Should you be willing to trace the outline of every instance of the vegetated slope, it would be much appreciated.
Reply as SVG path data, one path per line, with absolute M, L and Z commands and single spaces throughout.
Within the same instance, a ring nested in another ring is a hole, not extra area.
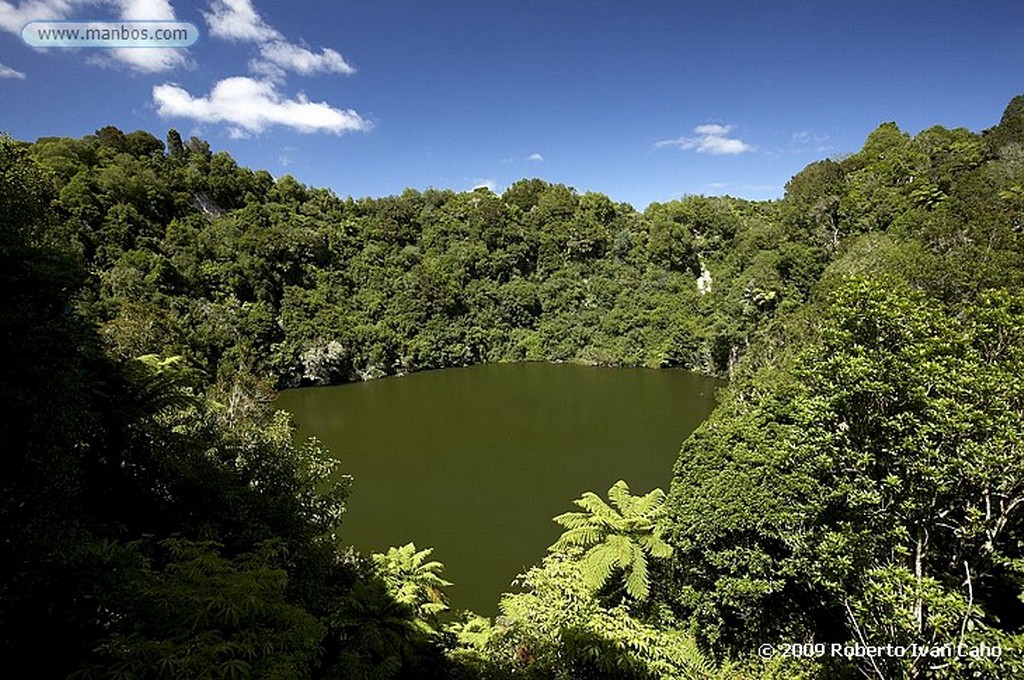
M 124 360 L 107 355 L 92 320 L 71 305 L 86 277 L 62 223 L 47 201 L 54 196 L 49 179 L 16 142 L 0 137 L 0 317 L 4 318 L 0 346 L 7 361 L 0 375 L 0 441 L 0 657 L 32 677 L 322 677 L 361 678 L 401 668 L 409 678 L 445 675 L 440 646 L 417 627 L 415 611 L 396 601 L 367 559 L 342 548 L 338 535 L 349 479 L 333 475 L 337 464 L 314 442 L 295 447 L 288 417 L 254 401 L 247 376 L 237 375 L 225 392 L 174 357 L 146 356 Z
M 186 144 L 171 130 L 166 154 L 160 141 L 148 134 L 106 128 L 84 139 L 41 139 L 29 147 L 29 155 L 50 173 L 58 219 L 90 276 L 78 308 L 99 324 L 101 336 L 117 356 L 131 357 L 150 352 L 180 355 L 212 376 L 246 370 L 280 385 L 335 382 L 489 361 L 566 360 L 615 365 L 681 366 L 717 375 L 729 373 L 759 327 L 779 309 L 800 304 L 834 251 L 834 237 L 783 213 L 777 204 L 697 196 L 648 207 L 643 214 L 600 195 L 531 179 L 515 183 L 499 197 L 484 189 L 464 193 L 430 190 L 377 199 L 340 199 L 328 190 L 306 188 L 287 175 L 275 181 L 268 173 L 239 168 L 225 152 L 211 153 L 206 143 L 194 138 Z M 696 284 L 703 270 L 709 278 L 703 295 Z
M 668 601 L 709 646 L 728 656 L 754 655 L 759 645 L 789 642 L 938 648 L 939 656 L 891 653 L 848 659 L 826 654 L 804 664 L 830 676 L 856 670 L 868 677 L 1017 677 L 1021 674 L 1024 480 L 1024 189 L 1023 97 L 1012 101 L 999 126 L 982 135 L 933 127 L 911 138 L 889 123 L 872 133 L 861 152 L 838 163 L 826 161 L 808 167 L 791 181 L 782 209 L 795 219 L 837 234 L 837 254 L 812 292 L 809 303 L 790 318 L 749 359 L 725 393 L 718 411 L 685 443 L 677 464 L 669 502 L 677 569 Z

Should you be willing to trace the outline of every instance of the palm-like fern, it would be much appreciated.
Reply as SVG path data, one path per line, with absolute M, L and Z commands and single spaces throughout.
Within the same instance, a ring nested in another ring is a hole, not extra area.
M 672 555 L 672 547 L 662 539 L 662 531 L 658 522 L 665 497 L 664 491 L 656 488 L 644 496 L 632 496 L 625 481 L 619 480 L 607 492 L 612 505 L 608 504 L 593 492 L 587 492 L 573 502 L 585 512 L 569 512 L 555 517 L 554 521 L 567 529 L 549 550 L 557 553 L 576 547 L 585 551 L 581 562 L 584 578 L 589 586 L 595 590 L 600 589 L 617 569 L 625 576 L 625 593 L 637 600 L 643 600 L 649 595 L 648 556 L 655 558 L 666 558 Z
M 138 357 L 126 365 L 126 374 L 133 388 L 135 407 L 140 414 L 151 415 L 161 413 L 169 409 L 182 409 L 198 405 L 201 401 L 188 387 L 187 369 L 179 365 L 183 360 L 183 356 L 173 356 L 166 358 L 153 354 Z
M 372 557 L 378 572 L 383 579 L 389 591 L 398 602 L 413 607 L 422 620 L 429 625 L 437 614 L 449 609 L 442 588 L 453 585 L 439 576 L 445 567 L 438 561 L 426 561 L 434 549 L 428 548 L 418 551 L 412 542 L 403 546 L 389 548 L 386 553 L 374 553 Z

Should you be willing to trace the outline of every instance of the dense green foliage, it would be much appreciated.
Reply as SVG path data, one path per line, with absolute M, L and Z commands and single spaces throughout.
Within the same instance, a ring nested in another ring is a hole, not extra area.
M 856 669 L 869 677 L 1019 677 L 1024 668 L 1020 651 L 1024 630 L 1022 516 L 1024 505 L 1024 362 L 1024 247 L 1019 189 L 1024 178 L 1020 101 L 1014 100 L 1000 126 L 984 136 L 932 127 L 912 139 L 887 123 L 870 136 L 863 151 L 837 164 L 813 165 L 794 179 L 782 206 L 846 235 L 807 305 L 789 318 L 733 381 L 718 412 L 682 447 L 669 502 L 677 569 L 667 601 L 713 650 L 729 656 L 754 654 L 759 643 L 814 642 L 872 645 L 1002 645 L 1002 658 L 819 658 L 825 677 Z M 818 198 L 804 196 L 810 185 Z
M 758 327 L 778 308 L 800 303 L 828 259 L 828 238 L 779 223 L 776 206 L 725 198 L 692 197 L 668 204 L 653 204 L 642 214 L 602 196 L 536 180 L 520 180 L 498 197 L 490 192 L 408 191 L 397 197 L 354 200 L 238 167 L 229 156 L 193 139 L 166 155 L 159 141 L 143 132 L 126 134 L 109 127 L 83 139 L 40 139 L 27 150 L 52 184 L 54 216 L 89 276 L 78 302 L 115 356 L 129 358 L 145 353 L 182 356 L 213 379 L 243 370 L 275 385 L 320 384 L 488 361 L 565 360 L 618 365 L 683 366 L 717 374 L 729 372 Z M 711 276 L 710 293 L 701 295 L 694 281 L 704 266 Z
M 813 163 L 792 179 L 780 202 L 690 197 L 636 211 L 603 196 L 525 179 L 503 192 L 408 191 L 397 197 L 355 200 L 242 168 L 201 140 L 105 128 L 83 139 L 0 140 L 0 347 L 8 358 L 0 377 L 2 464 L 0 471 L 0 650 L 13 666 L 30 663 L 40 677 L 485 677 L 489 678 L 1018 677 L 1024 672 L 1024 519 L 1024 99 L 1016 97 L 996 127 L 982 134 L 934 127 L 910 137 L 890 122 L 874 131 L 856 155 Z M 365 379 L 429 368 L 525 359 L 692 368 L 733 378 L 715 415 L 683 446 L 669 494 L 631 495 L 623 481 L 609 491 L 610 504 L 588 491 L 557 522 L 567 530 L 540 564 L 528 570 L 493 621 L 465 612 L 446 620 L 441 565 L 411 543 L 368 558 L 345 547 L 342 521 L 349 480 L 316 441 L 296 445 L 288 418 L 267 405 L 277 386 Z M 758 656 L 762 644 L 989 646 L 1003 656 Z M 43 658 L 31 653 L 40 638 L 56 641 Z
M 453 627 L 460 645 L 454 656 L 464 659 L 466 666 L 489 678 L 575 678 L 705 680 L 729 677 L 729 666 L 719 668 L 701 652 L 689 634 L 648 621 L 627 602 L 612 603 L 608 598 L 597 596 L 587 584 L 580 553 L 555 553 L 521 577 L 523 592 L 505 595 L 500 603 L 502 614 L 495 623 L 473 616 Z
M 441 647 L 421 632 L 415 610 L 391 597 L 368 561 L 342 549 L 337 538 L 349 481 L 336 473 L 337 464 L 314 441 L 296 447 L 287 415 L 270 410 L 251 394 L 251 378 L 240 374 L 213 387 L 180 360 L 146 355 L 125 361 L 107 355 L 90 319 L 72 303 L 87 276 L 62 224 L 46 202 L 55 196 L 46 176 L 18 143 L 0 138 L 0 272 L 4 280 L 2 348 L 11 359 L 0 376 L 4 452 L 0 488 L 0 650 L 12 668 L 32 669 L 35 677 L 363 677 L 402 670 L 409 677 L 427 677 L 440 672 Z M 391 637 L 387 641 L 351 635 L 353 628 L 367 634 L 367 617 Z M 43 640 L 49 652 L 38 655 Z

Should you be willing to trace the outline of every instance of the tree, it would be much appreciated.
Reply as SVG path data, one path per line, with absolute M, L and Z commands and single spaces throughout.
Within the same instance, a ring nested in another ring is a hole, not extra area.
M 1024 302 L 1019 295 L 995 290 L 960 305 L 954 317 L 942 305 L 894 279 L 849 279 L 832 291 L 825 306 L 814 311 L 814 337 L 785 360 L 736 385 L 729 403 L 683 447 L 673 483 L 670 506 L 677 552 L 678 603 L 707 638 L 739 652 L 766 640 L 832 640 L 864 644 L 929 645 L 968 639 L 995 644 L 1022 631 L 1024 612 L 1014 598 L 1022 591 L 1020 541 L 1014 536 L 1024 521 L 1024 462 L 1020 457 L 1024 403 Z M 921 677 L 935 672 L 934 663 L 924 658 L 861 659 L 859 669 L 871 677 Z M 959 660 L 961 671 L 990 673 L 983 660 Z M 1018 667 L 1004 662 L 1003 677 L 1012 677 Z
M 437 615 L 448 609 L 447 600 L 442 589 L 453 585 L 439 576 L 445 567 L 438 561 L 426 561 L 434 549 L 428 548 L 418 551 L 413 542 L 400 547 L 390 547 L 386 553 L 376 553 L 372 555 L 377 572 L 383 579 L 391 595 L 400 603 L 412 607 L 417 614 L 419 623 L 426 632 L 433 633 Z
M 739 677 L 731 663 L 718 665 L 699 648 L 692 636 L 681 630 L 647 621 L 636 615 L 629 603 L 620 603 L 614 606 L 601 602 L 587 585 L 581 562 L 569 554 L 554 553 L 516 579 L 522 592 L 504 595 L 500 604 L 502 615 L 494 624 L 482 617 L 470 614 L 449 626 L 461 646 L 451 656 L 476 672 L 473 677 L 500 678 L 527 678 L 533 680 L 712 680 Z
M 331 632 L 326 640 L 321 677 L 357 680 L 365 678 L 417 678 L 452 677 L 445 672 L 446 666 L 434 635 L 425 630 L 420 620 L 410 618 L 410 607 L 396 600 L 380 577 L 358 580 L 330 615 Z
M 167 538 L 156 546 L 135 544 L 124 549 L 108 546 L 109 565 L 118 569 L 121 580 L 116 589 L 123 595 L 117 611 L 127 620 L 112 625 L 113 633 L 96 647 L 91 664 L 82 670 L 78 677 L 105 677 L 113 668 L 124 677 L 309 677 L 325 630 L 323 624 L 287 596 L 287 572 L 281 566 L 282 556 L 272 543 L 262 544 L 257 551 L 228 559 L 221 554 L 221 545 Z
M 839 224 L 839 212 L 840 198 L 844 190 L 844 173 L 840 164 L 831 160 L 824 160 L 809 165 L 787 182 L 785 195 L 782 206 L 783 216 L 788 224 L 812 234 L 816 243 L 830 251 L 834 251 L 840 241 Z
M 168 143 L 166 143 L 168 155 L 172 158 L 182 158 L 185 154 L 185 149 L 181 134 L 174 128 L 168 130 L 166 138 Z
M 586 492 L 574 502 L 585 512 L 568 512 L 555 517 L 554 521 L 568 529 L 548 550 L 558 553 L 573 548 L 583 549 L 582 570 L 586 583 L 594 590 L 600 590 L 616 570 L 623 572 L 626 593 L 635 600 L 645 600 L 650 592 L 647 558 L 669 558 L 673 550 L 662 538 L 662 530 L 658 523 L 665 494 L 661 489 L 655 489 L 641 497 L 632 496 L 625 481 L 619 480 L 607 491 L 614 508 L 592 492 Z
M 651 262 L 671 271 L 700 273 L 700 267 L 694 247 L 693 235 L 685 223 L 676 220 L 669 209 L 658 204 L 653 204 L 645 214 L 649 219 L 648 257 Z
M 149 158 L 157 159 L 163 156 L 165 149 L 164 144 L 159 140 L 148 132 L 141 130 L 137 130 L 124 136 L 124 145 L 125 151 L 136 158 L 142 159 Z
M 1016 95 L 1008 104 L 1004 111 L 999 124 L 985 133 L 986 139 L 993 151 L 1000 152 L 1007 144 L 1024 144 L 1024 95 Z
M 24 146 L 0 134 L 0 289 L 0 315 L 4 320 L 0 349 L 7 359 L 0 373 L 0 438 L 4 443 L 0 461 L 0 600 L 0 655 L 11 663 L 51 677 L 68 675 L 92 627 L 89 610 L 80 606 L 78 565 L 83 531 L 79 502 L 83 461 L 92 431 L 96 431 L 94 383 L 85 379 L 98 368 L 90 358 L 97 349 L 80 319 L 68 313 L 71 295 L 80 287 L 85 276 L 74 260 L 58 250 L 48 229 L 53 224 L 47 208 L 52 195 L 47 176 L 29 157 Z M 61 641 L 47 655 L 33 654 L 34 641 L 51 634 Z

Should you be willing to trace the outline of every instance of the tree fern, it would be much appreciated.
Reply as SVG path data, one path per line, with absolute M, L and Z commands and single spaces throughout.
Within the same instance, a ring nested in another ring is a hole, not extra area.
M 414 608 L 428 632 L 433 632 L 433 623 L 436 615 L 448 609 L 447 600 L 442 589 L 452 585 L 440 576 L 445 566 L 439 561 L 426 561 L 434 549 L 428 548 L 418 551 L 412 542 L 403 546 L 389 548 L 387 552 L 373 554 L 372 558 L 379 574 L 383 579 L 389 591 L 398 602 Z
M 169 409 L 182 409 L 197 405 L 200 401 L 189 387 L 187 369 L 178 365 L 184 360 L 180 355 L 162 358 L 157 355 L 150 354 L 141 356 L 126 365 L 126 374 L 133 389 L 135 400 L 135 407 L 141 415 L 155 415 Z
M 595 493 L 587 491 L 574 502 L 583 512 L 565 512 L 553 520 L 567 529 L 549 549 L 553 552 L 566 552 L 582 549 L 581 569 L 587 585 L 595 591 L 603 587 L 616 571 L 624 576 L 625 592 L 635 600 L 644 600 L 649 594 L 648 557 L 663 559 L 671 556 L 672 548 L 662 539 L 659 519 L 665 495 L 661 489 L 655 489 L 643 496 L 632 496 L 625 481 L 619 480 L 608 490 L 609 505 Z

